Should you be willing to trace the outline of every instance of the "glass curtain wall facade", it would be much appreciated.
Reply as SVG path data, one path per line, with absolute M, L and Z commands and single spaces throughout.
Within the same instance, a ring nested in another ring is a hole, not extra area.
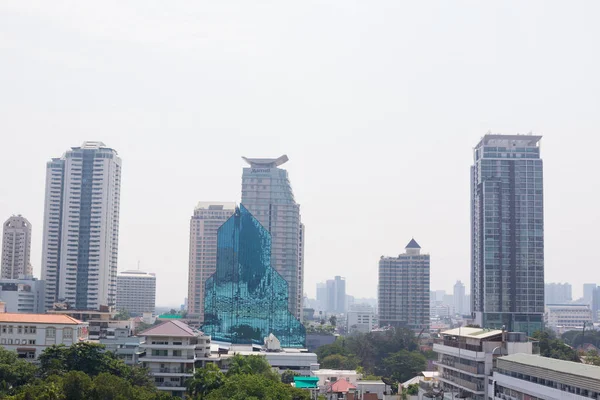
M 217 230 L 217 264 L 216 271 L 205 283 L 205 306 L 203 331 L 215 340 L 241 344 L 263 344 L 264 338 L 272 333 L 279 339 L 282 347 L 305 347 L 305 329 L 301 323 L 288 309 L 288 283 L 271 265 L 271 235 L 244 206 L 240 205 L 232 216 Z
M 539 142 L 542 136 L 522 135 L 495 135 L 487 134 L 474 149 L 474 164 L 471 169 L 472 215 L 472 274 L 471 279 L 472 307 L 476 321 L 486 328 L 500 329 L 504 326 L 510 331 L 526 332 L 530 334 L 542 327 L 544 306 L 543 164 L 541 160 Z

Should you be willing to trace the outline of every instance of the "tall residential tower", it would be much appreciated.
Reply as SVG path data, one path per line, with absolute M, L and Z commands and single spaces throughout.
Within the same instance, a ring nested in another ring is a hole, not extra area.
M 242 158 L 251 166 L 243 169 L 242 184 L 242 203 L 249 211 L 268 230 L 272 237 L 271 264 L 289 284 L 289 309 L 297 318 L 301 318 L 304 274 L 303 267 L 304 235 L 304 227 L 301 223 L 300 212 L 300 205 L 295 201 L 287 171 L 278 167 L 288 161 L 288 157 L 284 155 L 276 159 Z
M 96 310 L 101 305 L 115 307 L 118 251 L 119 213 L 121 177 L 121 160 L 114 149 L 108 148 L 101 142 L 84 142 L 81 147 L 73 147 L 60 158 L 55 158 L 47 163 L 44 227 L 43 231 L 42 276 L 46 283 L 45 305 L 46 309 L 52 308 L 54 302 L 65 301 L 76 309 Z
M 199 202 L 190 221 L 189 271 L 188 276 L 188 316 L 203 322 L 204 320 L 204 293 L 206 280 L 216 271 L 217 247 L 217 232 L 219 227 L 233 215 L 236 205 L 232 202 Z
M 380 326 L 406 327 L 415 330 L 428 329 L 430 320 L 430 255 L 420 253 L 421 248 L 413 238 L 405 248 L 406 252 L 396 257 L 381 257 L 379 264 L 378 302 Z
M 542 327 L 544 308 L 544 228 L 543 205 L 543 165 L 540 156 L 540 136 L 526 135 L 504 135 L 486 134 L 474 149 L 474 164 L 471 168 L 471 206 L 472 254 L 471 299 L 475 322 L 486 328 L 500 329 L 504 327 L 510 331 L 526 332 L 530 334 Z
M 31 235 L 31 225 L 29 221 L 20 215 L 16 216 L 12 215 L 4 224 L 3 229 L 2 247 L 1 274 L 2 279 L 18 279 L 20 275 L 25 276 L 32 276 L 32 267 L 30 263 Z

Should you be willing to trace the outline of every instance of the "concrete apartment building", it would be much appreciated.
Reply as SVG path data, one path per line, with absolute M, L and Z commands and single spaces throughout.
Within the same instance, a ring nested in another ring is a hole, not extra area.
M 490 330 L 477 328 L 462 327 L 442 332 L 439 339 L 434 340 L 433 351 L 438 354 L 438 359 L 435 363 L 439 373 L 438 379 L 441 383 L 445 393 L 452 398 L 468 398 L 476 400 L 487 400 L 487 378 L 491 375 L 494 364 L 494 359 L 503 355 L 521 353 L 532 354 L 532 343 L 527 341 L 527 336 L 522 333 L 509 333 L 498 330 Z
M 118 273 L 117 280 L 117 292 L 116 307 L 117 311 L 126 310 L 133 316 L 140 316 L 148 312 L 155 314 L 156 284 L 156 278 L 155 274 L 137 270 L 129 270 Z
M 528 354 L 512 354 L 497 359 L 496 367 L 492 376 L 488 378 L 488 400 L 537 400 L 548 399 L 557 400 L 600 399 L 600 367 Z
M 589 327 L 592 325 L 593 320 L 591 307 L 587 304 L 548 304 L 545 309 L 545 326 L 561 334 L 569 330 L 581 330 L 584 326 L 584 324 Z
M 189 267 L 188 280 L 188 316 L 203 323 L 204 319 L 204 293 L 206 280 L 216 271 L 217 245 L 217 230 L 234 213 L 236 205 L 234 202 L 199 202 L 190 221 Z
M 271 250 L 271 266 L 288 282 L 289 294 L 289 310 L 297 318 L 301 318 L 302 314 L 303 289 L 304 275 L 303 260 L 305 230 L 301 221 L 300 206 L 295 200 L 287 171 L 278 167 L 288 161 L 288 157 L 284 155 L 276 159 L 248 158 L 242 157 L 250 166 L 243 169 L 242 182 L 242 203 L 253 216 L 268 230 L 272 237 Z
M 23 277 L 23 279 L 0 279 L 0 299 L 5 305 L 5 311 L 13 313 L 44 313 L 45 309 L 44 304 L 44 282 L 31 277 Z
M 349 334 L 356 332 L 366 333 L 371 332 L 374 328 L 378 326 L 378 318 L 374 308 L 370 305 L 366 304 L 352 304 L 350 307 L 346 315 L 346 329 Z
M 37 359 L 44 349 L 50 346 L 63 344 L 67 346 L 88 339 L 88 324 L 65 315 L 35 314 L 23 314 L 7 313 L 2 310 L 0 314 L 0 347 L 17 352 L 19 357 L 33 361 Z
M 17 279 L 22 276 L 32 276 L 32 267 L 30 262 L 31 240 L 31 232 L 32 228 L 30 223 L 27 219 L 20 215 L 16 216 L 13 215 L 4 223 L 3 228 L 1 264 L 1 279 Z
M 42 278 L 46 282 L 45 305 L 46 309 L 51 309 L 58 300 L 69 303 L 71 307 L 82 310 L 97 310 L 102 305 L 114 308 L 116 301 L 120 193 L 121 179 L 121 161 L 116 151 L 99 142 L 84 142 L 81 147 L 73 147 L 60 158 L 53 158 L 47 165 L 42 257 Z
M 430 255 L 420 253 L 421 248 L 413 238 L 405 248 L 406 252 L 396 257 L 381 257 L 379 262 L 378 301 L 380 326 L 406 327 L 418 331 L 429 328 L 430 318 Z
M 141 345 L 145 343 L 143 337 L 133 336 L 133 330 L 130 328 L 108 328 L 106 337 L 100 338 L 99 343 L 105 346 L 107 351 L 113 352 L 118 358 L 122 360 L 128 365 L 138 365 L 140 362 L 140 358 L 144 353 L 141 348 Z
M 476 324 L 488 328 L 500 329 L 504 325 L 508 331 L 526 332 L 530 334 L 542 328 L 544 309 L 544 227 L 543 204 L 543 163 L 539 153 L 541 136 L 527 135 L 504 135 L 486 134 L 474 148 L 474 163 L 471 169 L 471 228 L 472 234 L 471 257 L 471 302 Z
M 184 397 L 186 390 L 186 381 L 194 375 L 196 362 L 210 357 L 211 338 L 199 331 L 193 329 L 181 321 L 167 321 L 138 334 L 144 342 L 139 346 L 144 354 L 140 359 L 143 367 L 148 368 L 158 389 L 167 391 L 176 396 Z
M 571 284 L 567 283 L 545 283 L 545 304 L 564 304 L 568 303 L 572 301 L 572 288 Z

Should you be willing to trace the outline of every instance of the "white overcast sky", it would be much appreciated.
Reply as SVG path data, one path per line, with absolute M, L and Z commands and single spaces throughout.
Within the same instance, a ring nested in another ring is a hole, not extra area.
M 600 282 L 598 254 L 600 192 L 598 155 L 600 150 L 600 2 L 594 1 L 220 1 L 5 1 L 0 2 L 0 220 L 20 212 L 33 223 L 32 261 L 36 275 L 40 274 L 44 194 L 45 162 L 86 140 L 101 140 L 118 151 L 123 160 L 119 269 L 140 268 L 158 274 L 158 305 L 179 305 L 187 294 L 189 220 L 197 201 L 240 201 L 242 157 L 276 157 L 288 154 L 287 167 L 306 228 L 305 292 L 312 298 L 316 282 L 338 275 L 346 276 L 348 293 L 360 297 L 376 297 L 378 259 L 382 255 L 397 255 L 413 236 L 431 256 L 431 288 L 450 290 L 457 279 L 470 282 L 469 173 L 473 147 L 484 133 L 541 133 L 545 176 L 546 281 L 570 281 L 579 296 L 583 282 Z

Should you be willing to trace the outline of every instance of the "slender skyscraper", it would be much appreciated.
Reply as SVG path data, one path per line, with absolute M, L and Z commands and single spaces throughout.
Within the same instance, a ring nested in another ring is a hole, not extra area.
M 73 308 L 96 310 L 101 305 L 115 307 L 118 251 L 119 214 L 121 175 L 121 160 L 114 149 L 108 148 L 101 142 L 84 142 L 81 147 L 73 147 L 60 158 L 53 158 L 47 165 L 42 264 L 42 275 L 46 283 L 45 305 L 49 310 L 57 300 L 68 302 Z
M 188 316 L 203 322 L 204 318 L 204 296 L 205 282 L 216 270 L 217 248 L 217 232 L 219 227 L 232 216 L 235 211 L 235 202 L 199 202 L 190 221 L 190 235 L 188 289 Z
M 20 215 L 16 216 L 12 215 L 4 224 L 3 231 L 1 268 L 1 275 L 3 279 L 18 279 L 19 275 L 32 276 L 32 267 L 30 263 L 31 235 L 31 225 L 28 220 Z
M 453 295 L 454 308 L 454 312 L 461 315 L 465 313 L 465 285 L 461 281 L 457 281 L 454 286 Z
M 289 290 L 289 309 L 297 318 L 301 318 L 304 274 L 303 267 L 304 235 L 304 227 L 301 223 L 300 212 L 300 206 L 295 202 L 287 171 L 278 167 L 288 161 L 288 157 L 284 155 L 276 159 L 242 158 L 251 166 L 243 169 L 242 184 L 242 203 L 260 222 L 270 233 L 272 237 L 271 265 L 288 282 Z
M 396 257 L 381 257 L 379 264 L 378 301 L 380 326 L 387 326 L 404 327 L 419 331 L 423 329 L 428 329 L 430 320 L 430 255 L 420 253 L 421 247 L 413 238 L 405 248 L 406 252 Z
M 474 149 L 474 164 L 471 169 L 472 264 L 471 291 L 472 310 L 475 314 L 475 322 L 486 328 L 505 328 L 512 331 L 532 333 L 542 327 L 544 308 L 544 236 L 543 197 L 543 165 L 540 156 L 540 136 L 526 135 L 495 135 L 489 134 L 484 136 Z

